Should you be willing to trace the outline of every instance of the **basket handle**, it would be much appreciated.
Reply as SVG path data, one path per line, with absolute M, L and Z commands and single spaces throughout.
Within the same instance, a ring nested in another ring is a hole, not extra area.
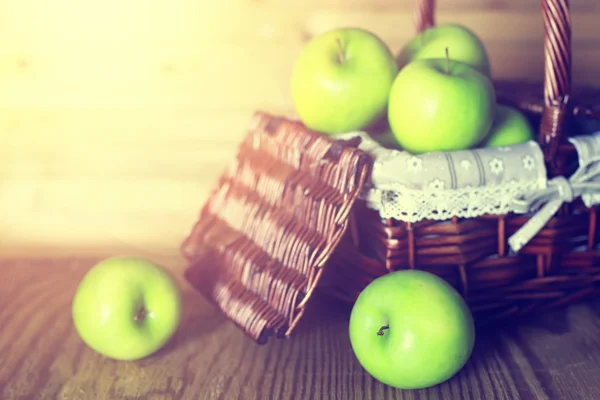
M 541 0 L 544 28 L 544 101 L 545 105 L 542 117 L 538 141 L 544 149 L 546 160 L 553 163 L 560 143 L 568 105 L 569 93 L 571 89 L 571 21 L 569 9 L 569 0 Z M 435 5 L 435 0 L 417 0 L 415 20 L 416 31 L 420 32 L 435 25 L 434 13 Z
M 415 26 L 417 33 L 419 33 L 435 25 L 434 15 L 435 7 L 435 0 L 416 0 Z

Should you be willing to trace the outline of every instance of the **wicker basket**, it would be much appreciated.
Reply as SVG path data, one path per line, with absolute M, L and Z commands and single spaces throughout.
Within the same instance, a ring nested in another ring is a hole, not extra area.
M 452 218 L 451 223 L 425 220 L 413 223 L 381 218 L 359 201 L 353 209 L 356 234 L 344 257 L 333 258 L 329 269 L 332 277 L 342 275 L 349 268 L 362 270 L 350 286 L 347 279 L 339 286 L 339 279 L 327 280 L 329 290 L 352 302 L 373 276 L 361 265 L 366 265 L 365 259 L 383 264 L 386 272 L 408 268 L 420 268 L 444 277 L 462 293 L 480 321 L 519 315 L 568 303 L 600 292 L 600 252 L 597 235 L 598 217 L 597 207 L 586 208 L 579 198 L 572 203 L 563 205 L 558 212 L 533 239 L 516 254 L 508 252 L 507 239 L 531 218 L 524 215 L 489 215 L 467 219 Z M 570 19 L 567 0 L 542 0 L 545 40 L 545 73 L 543 85 L 520 82 L 495 82 L 498 102 L 514 106 L 525 112 L 539 129 L 538 141 L 543 148 L 549 177 L 572 174 L 577 167 L 577 153 L 565 137 L 584 134 L 600 119 L 600 92 L 590 88 L 571 89 Z M 434 25 L 434 0 L 420 0 L 417 12 L 417 26 L 419 31 Z
M 352 303 L 364 287 L 375 278 L 394 270 L 416 268 L 432 272 L 447 280 L 462 293 L 479 322 L 520 315 L 565 304 L 600 293 L 600 251 L 597 238 L 598 214 L 596 207 L 587 208 L 580 199 L 564 204 L 537 235 L 515 255 L 508 250 L 507 239 L 530 219 L 530 215 L 486 215 L 470 219 L 453 218 L 449 221 L 424 220 L 412 223 L 382 218 L 358 197 L 372 170 L 372 159 L 352 142 L 337 141 L 306 128 L 299 122 L 258 112 L 235 160 L 222 177 L 181 248 L 190 263 L 185 277 L 253 339 L 263 344 L 269 335 L 288 336 L 298 322 L 313 291 L 318 288 Z M 570 175 L 578 166 L 577 152 L 566 137 L 588 133 L 600 126 L 600 92 L 591 88 L 571 88 L 570 20 L 567 0 L 542 0 L 545 40 L 545 72 L 543 84 L 516 82 L 495 82 L 498 101 L 522 109 L 539 130 L 538 141 L 543 151 L 549 178 Z M 434 0 L 421 0 L 417 9 L 417 31 L 433 26 Z

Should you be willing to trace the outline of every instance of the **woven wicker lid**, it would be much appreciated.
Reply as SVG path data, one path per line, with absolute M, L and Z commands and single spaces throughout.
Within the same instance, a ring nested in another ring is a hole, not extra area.
M 261 112 L 257 112 L 235 158 L 220 178 L 200 213 L 189 234 L 182 244 L 181 251 L 189 262 L 185 275 L 187 280 L 251 338 L 261 344 L 266 342 L 269 336 L 285 337 L 289 335 L 301 317 L 308 301 L 321 276 L 325 264 L 347 230 L 349 214 L 358 194 L 369 175 L 372 162 L 370 156 L 356 148 L 359 143 L 333 141 L 324 135 L 305 128 L 301 123 Z

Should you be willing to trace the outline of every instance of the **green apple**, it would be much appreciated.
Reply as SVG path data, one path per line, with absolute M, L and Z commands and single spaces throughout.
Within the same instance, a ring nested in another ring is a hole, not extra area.
M 139 257 L 129 256 L 119 256 L 105 259 L 92 267 L 79 284 L 72 303 L 72 316 L 76 330 L 84 342 L 95 351 L 110 358 L 121 360 L 134 360 L 146 357 L 160 349 L 171 337 L 178 327 L 181 311 L 181 299 L 179 287 L 166 269 L 155 263 Z
M 302 50 L 294 65 L 291 80 L 291 92 L 295 110 L 299 118 L 308 128 L 328 134 L 339 133 L 366 129 L 384 118 L 390 89 L 398 70 L 393 54 L 384 42 L 373 33 L 359 28 L 339 28 L 320 35 L 311 40 Z
M 475 33 L 463 25 L 457 24 L 441 24 L 425 30 L 413 38 L 402 48 L 397 57 L 397 61 L 400 68 L 415 60 L 444 58 L 445 48 L 451 48 L 453 59 L 467 64 L 478 70 L 487 76 L 491 76 L 490 60 L 486 49 L 483 43 Z
M 467 305 L 459 293 L 443 279 L 427 272 L 416 270 L 401 270 L 384 275 L 374 280 L 361 292 L 352 309 L 349 326 L 349 333 L 352 348 L 359 362 L 367 372 L 382 383 L 401 389 L 416 389 L 434 386 L 451 378 L 465 365 L 471 355 L 475 340 L 475 330 L 473 318 Z
M 496 107 L 495 119 L 489 132 L 481 145 L 485 147 L 500 147 L 513 145 L 523 143 L 534 139 L 535 134 L 531 125 L 523 113 L 512 107 L 499 104 Z
M 466 64 L 453 60 L 445 59 L 424 59 L 411 62 L 400 71 L 391 88 L 388 109 L 388 118 L 392 132 L 400 145 L 408 152 L 419 153 L 461 150 L 474 147 L 482 141 L 493 123 L 496 105 L 495 90 L 489 78 Z

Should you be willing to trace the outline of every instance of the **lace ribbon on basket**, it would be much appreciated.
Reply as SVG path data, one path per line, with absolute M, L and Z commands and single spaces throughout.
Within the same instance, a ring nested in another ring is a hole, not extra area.
M 556 213 L 564 202 L 570 202 L 580 197 L 587 207 L 600 203 L 600 131 L 592 135 L 568 138 L 577 150 L 580 165 L 576 171 L 568 180 L 564 177 L 557 177 L 550 180 L 547 186 L 522 199 L 515 199 L 512 204 L 516 212 L 521 213 L 536 212 L 527 223 L 526 223 L 508 239 L 509 246 L 513 252 L 517 252 L 533 238 L 548 222 Z

